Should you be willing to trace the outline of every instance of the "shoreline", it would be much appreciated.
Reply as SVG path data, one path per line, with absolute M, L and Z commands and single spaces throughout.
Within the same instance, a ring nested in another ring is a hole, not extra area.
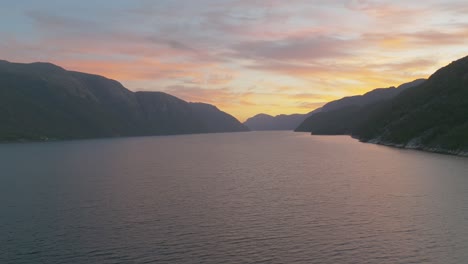
M 422 145 L 409 145 L 399 144 L 378 140 L 380 139 L 363 140 L 358 137 L 350 136 L 358 140 L 363 143 L 368 143 L 373 144 L 390 147 L 409 150 L 414 150 L 426 152 L 431 153 L 436 153 L 440 154 L 456 156 L 463 157 L 468 157 L 468 151 L 464 150 L 451 150 L 442 148 L 434 147 L 430 147 Z
M 12 144 L 35 143 L 44 143 L 67 142 L 85 141 L 90 140 L 118 139 L 131 138 L 135 138 L 158 137 L 169 137 L 178 136 L 201 135 L 217 134 L 240 133 L 247 133 L 253 131 L 227 131 L 225 132 L 212 132 L 192 133 L 170 134 L 145 135 L 123 136 L 108 136 L 100 137 L 78 138 L 65 138 L 59 139 L 55 138 L 39 139 L 28 139 L 6 140 L 0 140 L 0 145 L 5 144 Z

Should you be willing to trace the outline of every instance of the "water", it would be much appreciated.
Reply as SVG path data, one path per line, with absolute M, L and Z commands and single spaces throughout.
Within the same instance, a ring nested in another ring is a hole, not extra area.
M 334 263 L 467 263 L 468 257 L 468 159 L 458 157 L 396 149 L 358 142 L 348 137 L 319 137 L 289 132 L 252 132 L 245 133 L 114 139 L 62 142 L 0 145 L 0 263 Z

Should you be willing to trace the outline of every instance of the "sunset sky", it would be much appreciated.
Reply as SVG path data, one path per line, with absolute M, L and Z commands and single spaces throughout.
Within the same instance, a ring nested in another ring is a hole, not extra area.
M 48 61 L 68 69 L 98 74 L 120 81 L 131 90 L 164 91 L 188 101 L 204 102 L 214 104 L 243 121 L 256 114 L 306 113 L 331 100 L 354 94 L 361 94 L 374 88 L 393 86 L 422 77 L 426 77 L 440 67 L 468 54 L 468 3 L 464 0 L 453 1 L 431 0 L 422 1 L 310 0 L 172 0 L 55 1 L 19 1 L 3 1 L 0 11 L 0 59 L 18 62 Z

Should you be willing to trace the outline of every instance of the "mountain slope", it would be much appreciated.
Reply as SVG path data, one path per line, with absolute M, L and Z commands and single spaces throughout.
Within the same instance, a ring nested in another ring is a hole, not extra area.
M 424 79 L 420 79 L 400 85 L 399 87 L 381 88 L 375 89 L 363 95 L 347 97 L 328 103 L 322 107 L 322 111 L 311 116 L 305 120 L 297 127 L 295 131 L 302 132 L 311 132 L 315 134 L 335 135 L 340 134 L 349 134 L 353 132 L 355 128 L 359 126 L 373 114 L 377 109 L 381 107 L 382 102 L 389 100 L 393 98 L 402 92 L 410 88 L 418 85 L 424 82 Z
M 435 151 L 454 153 L 468 153 L 468 57 L 464 57 L 437 71 L 424 83 L 402 93 L 375 113 L 371 118 L 356 129 L 353 134 L 361 140 L 384 144 L 410 148 L 416 148 Z
M 240 123 L 237 119 L 232 116 L 221 111 L 215 106 L 209 104 L 201 103 L 190 103 L 190 106 L 195 115 L 206 117 L 202 121 L 203 126 L 207 129 L 212 132 L 221 132 L 244 131 L 250 130 L 244 125 Z
M 362 95 L 351 96 L 347 97 L 327 103 L 322 107 L 322 111 L 325 112 L 337 110 L 341 108 L 352 106 L 364 106 L 372 104 L 379 101 L 384 100 L 390 99 L 396 96 L 403 91 L 407 89 L 418 85 L 424 82 L 426 79 L 419 79 L 403 84 L 397 87 L 379 88 L 373 90 Z
M 281 115 L 273 116 L 265 114 L 259 114 L 246 120 L 243 124 L 252 130 L 258 130 L 256 131 L 267 130 L 293 130 L 302 122 L 308 117 L 313 114 L 320 111 L 319 109 L 306 114 L 301 114 Z
M 346 97 L 326 104 L 324 106 L 306 114 L 298 114 L 273 116 L 265 114 L 259 114 L 248 119 L 243 123 L 252 130 L 287 130 L 306 131 L 310 132 L 308 127 L 304 127 L 303 123 L 307 118 L 319 114 L 318 118 L 324 122 L 326 118 L 324 112 L 330 112 L 347 107 L 359 106 L 360 107 L 368 105 L 378 101 L 394 97 L 402 91 L 408 88 L 422 83 L 425 79 L 419 79 L 412 82 L 402 85 L 397 88 L 392 87 L 390 88 L 382 88 L 376 89 L 363 95 Z M 345 124 L 337 124 L 329 133 L 333 133 L 331 131 L 343 131 L 343 129 L 339 129 L 337 128 Z M 346 116 L 351 113 L 342 113 Z
M 64 139 L 102 137 L 199 133 L 237 131 L 246 131 L 245 127 L 232 117 L 228 127 L 225 123 L 218 123 L 212 124 L 211 117 L 193 108 L 191 104 L 177 98 L 164 93 L 154 92 L 131 92 L 116 81 L 100 76 L 89 74 L 69 71 L 49 63 L 37 63 L 25 64 L 0 61 L 0 141 L 19 140 Z M 220 115 L 227 115 L 217 109 L 212 110 Z

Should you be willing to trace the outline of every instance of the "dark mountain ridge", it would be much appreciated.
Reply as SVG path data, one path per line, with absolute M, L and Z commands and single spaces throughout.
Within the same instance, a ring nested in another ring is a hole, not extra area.
M 50 63 L 37 63 L 25 64 L 0 61 L 0 141 L 91 138 L 98 137 L 137 136 L 244 131 L 249 130 L 233 117 L 214 107 L 207 107 L 204 111 L 200 111 L 199 107 L 170 95 L 160 92 L 131 92 L 118 82 L 98 75 L 69 71 Z M 214 117 L 218 118 L 215 122 L 210 119 Z
M 426 79 L 418 79 L 411 82 L 403 84 L 397 87 L 382 88 L 378 88 L 361 95 L 346 97 L 328 103 L 322 107 L 320 112 L 312 115 L 299 125 L 295 130 L 298 132 L 311 132 L 314 134 L 324 134 L 329 135 L 348 134 L 352 132 L 356 126 L 359 126 L 373 112 L 369 109 L 371 106 L 378 107 L 382 102 L 393 98 L 405 90 L 423 83 Z
M 371 104 L 379 101 L 384 100 L 390 99 L 396 96 L 403 91 L 411 87 L 417 86 L 425 81 L 425 79 L 419 79 L 403 84 L 397 87 L 392 86 L 387 88 L 377 88 L 373 90 L 362 95 L 351 96 L 347 97 L 327 103 L 322 108 L 322 112 L 326 112 L 335 110 L 346 107 L 353 106 L 363 106 Z
M 468 156 L 468 57 L 464 57 L 436 71 L 428 80 L 406 89 L 391 99 L 378 101 L 365 106 L 339 109 L 322 115 L 318 114 L 305 121 L 302 127 L 306 131 L 316 134 L 349 134 L 361 141 L 405 148 L 418 149 L 428 151 Z
M 403 84 L 398 87 L 380 88 L 375 89 L 362 95 L 351 96 L 342 98 L 328 103 L 321 107 L 313 111 L 306 114 L 279 115 L 275 116 L 264 114 L 259 114 L 246 120 L 244 124 L 252 130 L 286 130 L 307 131 L 311 129 L 304 124 L 307 119 L 319 114 L 319 119 L 324 119 L 325 112 L 330 112 L 341 109 L 348 108 L 352 112 L 346 113 L 346 117 L 348 117 L 358 108 L 383 100 L 389 99 L 394 97 L 404 90 L 410 87 L 415 86 L 425 81 L 425 79 L 418 79 L 411 82 Z M 346 123 L 336 124 L 333 129 L 334 131 L 339 127 L 343 127 Z M 350 120 L 345 120 L 345 122 L 350 122 Z M 343 131 L 343 128 L 338 130 Z
M 296 114 L 286 115 L 282 114 L 282 115 L 273 116 L 266 114 L 261 113 L 254 116 L 246 120 L 244 124 L 252 130 L 262 131 L 269 130 L 293 130 L 302 122 L 309 116 L 316 112 L 320 111 L 318 110 L 305 114 Z
M 468 57 L 464 57 L 438 70 L 425 82 L 400 94 L 391 101 L 385 104 L 360 126 L 351 133 L 362 141 L 407 148 L 411 148 L 453 154 L 468 155 Z

